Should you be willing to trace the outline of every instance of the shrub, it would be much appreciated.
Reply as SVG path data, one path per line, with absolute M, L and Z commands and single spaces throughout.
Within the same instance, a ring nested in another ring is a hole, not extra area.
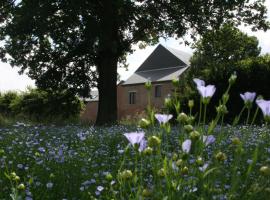
M 67 91 L 46 91 L 38 89 L 33 89 L 29 88 L 26 92 L 19 94 L 15 92 L 9 92 L 1 96 L 0 107 L 0 113 L 5 116 L 37 122 L 53 122 L 72 121 L 77 120 L 81 111 L 83 107 L 83 103 L 79 99 L 71 93 Z

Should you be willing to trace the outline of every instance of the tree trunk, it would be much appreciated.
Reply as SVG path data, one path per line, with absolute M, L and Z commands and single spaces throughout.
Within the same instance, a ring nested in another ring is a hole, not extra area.
M 99 37 L 99 43 L 97 59 L 98 81 L 99 99 L 98 112 L 97 116 L 96 125 L 103 125 L 115 123 L 117 120 L 117 67 L 118 59 L 120 55 L 118 51 L 119 49 L 118 31 L 117 16 L 117 9 L 116 7 L 118 4 L 111 0 L 100 0 L 101 7 L 100 14 L 100 25 L 98 29 L 100 34 Z
M 98 67 L 98 71 L 99 75 L 98 84 L 99 97 L 98 112 L 97 116 L 96 125 L 100 126 L 101 125 L 108 125 L 116 122 L 117 120 L 117 59 L 113 58 L 109 55 L 108 55 L 106 56 L 105 56 L 101 63 Z

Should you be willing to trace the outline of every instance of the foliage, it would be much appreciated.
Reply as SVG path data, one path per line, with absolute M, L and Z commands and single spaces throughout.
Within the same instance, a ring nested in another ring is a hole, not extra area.
M 20 94 L 13 92 L 8 92 L 4 94 L 0 97 L 0 103 L 1 113 L 3 117 L 7 117 L 33 121 L 34 122 L 60 122 L 78 119 L 80 113 L 83 107 L 82 102 L 78 98 L 66 91 L 59 92 L 55 91 L 45 91 L 38 89 L 33 89 L 29 88 L 26 92 Z
M 0 113 L 3 115 L 10 116 L 14 114 L 13 111 L 12 105 L 14 101 L 15 103 L 19 98 L 19 96 L 17 92 L 10 91 L 8 92 L 0 95 Z
M 241 22 L 252 25 L 254 29 L 261 29 L 266 30 L 270 27 L 266 19 L 266 8 L 261 0 L 252 2 L 240 0 L 232 1 L 217 1 L 201 0 L 192 2 L 175 0 L 157 1 L 142 0 L 132 1 L 123 0 L 109 1 L 105 0 L 97 1 L 88 0 L 68 1 L 47 0 L 31 1 L 25 0 L 17 1 L 5 0 L 0 3 L 0 8 L 2 13 L 0 21 L 0 41 L 4 41 L 5 45 L 0 48 L 0 56 L 2 60 L 8 62 L 13 66 L 20 66 L 21 72 L 28 70 L 28 75 L 35 80 L 38 87 L 44 89 L 55 89 L 60 90 L 67 89 L 82 96 L 89 96 L 90 89 L 97 84 L 100 96 L 97 123 L 105 123 L 112 122 L 117 119 L 116 96 L 117 67 L 125 63 L 126 55 L 132 51 L 132 45 L 140 43 L 153 44 L 157 43 L 160 37 L 181 37 L 192 31 L 192 37 L 206 32 L 211 29 L 216 29 L 225 22 L 237 24 Z
M 258 95 L 262 95 L 269 99 L 269 93 L 265 86 L 270 84 L 268 77 L 270 72 L 269 69 L 269 55 L 264 55 L 260 56 L 260 49 L 258 46 L 258 42 L 257 37 L 249 36 L 233 26 L 226 24 L 219 30 L 206 33 L 194 46 L 196 48 L 193 56 L 191 59 L 191 66 L 185 80 L 187 83 L 182 101 L 186 102 L 190 99 L 197 99 L 198 95 L 194 91 L 195 85 L 192 78 L 199 77 L 203 79 L 208 83 L 216 85 L 218 89 L 211 103 L 213 105 L 217 105 L 222 93 L 226 89 L 227 81 L 231 73 L 236 73 L 238 77 L 235 87 L 232 88 L 230 95 L 231 100 L 228 105 L 229 113 L 226 120 L 232 120 L 235 115 L 240 111 L 242 107 L 241 105 L 242 101 L 239 94 L 248 91 L 252 91 L 257 92 Z M 214 106 L 212 106 L 212 113 L 215 112 Z M 198 110 L 197 106 L 194 110 Z
M 210 31 L 204 35 L 201 40 L 200 40 L 194 45 L 195 51 L 191 59 L 191 65 L 190 76 L 203 78 L 204 80 L 217 82 L 217 80 L 221 80 L 221 82 L 228 79 L 231 74 L 235 71 L 235 64 L 241 60 L 249 58 L 257 57 L 260 53 L 260 49 L 258 46 L 258 39 L 253 36 L 249 36 L 238 29 L 228 24 L 226 24 L 218 30 L 214 31 Z M 223 86 L 222 88 L 226 87 L 227 82 L 223 82 Z

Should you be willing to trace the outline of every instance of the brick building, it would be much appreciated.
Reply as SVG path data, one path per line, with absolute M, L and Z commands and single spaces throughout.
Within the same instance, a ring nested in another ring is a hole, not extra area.
M 158 45 L 157 47 L 135 72 L 134 74 L 125 81 L 119 82 L 117 89 L 118 113 L 118 118 L 121 119 L 134 116 L 136 114 L 144 111 L 147 105 L 147 91 L 144 86 L 147 81 L 151 81 L 152 85 L 151 96 L 151 101 L 152 105 L 159 109 L 163 107 L 164 103 L 164 99 L 171 94 L 173 89 L 172 80 L 176 78 L 180 78 L 181 74 L 189 67 L 189 63 L 190 55 L 182 51 Z M 98 93 L 94 90 L 91 98 L 86 105 L 86 109 L 82 114 L 82 119 L 85 121 L 95 122 L 96 117 L 98 108 Z

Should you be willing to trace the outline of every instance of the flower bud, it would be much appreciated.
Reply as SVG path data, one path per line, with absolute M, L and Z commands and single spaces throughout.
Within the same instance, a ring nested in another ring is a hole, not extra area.
M 119 177 L 122 179 L 126 179 L 124 180 L 130 179 L 133 175 L 132 171 L 130 170 L 125 170 L 119 173 Z
M 188 174 L 189 169 L 187 169 L 189 168 L 185 166 L 181 169 L 181 173 L 184 175 Z
M 230 85 L 234 84 L 237 78 L 237 75 L 236 74 L 232 74 L 230 78 L 229 79 L 229 83 Z
M 38 157 L 40 156 L 40 153 L 39 152 L 35 152 L 35 156 Z
M 193 108 L 194 106 L 194 100 L 189 100 L 188 102 L 188 106 L 189 108 Z
M 189 132 L 193 131 L 193 129 L 194 129 L 192 125 L 186 125 L 185 124 L 184 129 L 187 133 L 191 133 Z
M 173 153 L 172 160 L 175 161 L 177 160 L 178 156 L 176 153 Z
M 5 151 L 2 149 L 0 149 L 0 156 L 3 155 L 4 155 Z
M 146 188 L 147 189 L 143 189 L 142 194 L 143 197 L 150 197 L 152 193 L 152 191 Z
M 105 178 L 107 179 L 105 180 L 112 181 L 113 177 L 111 173 L 107 173 Z
M 235 145 L 240 145 L 241 143 L 240 139 L 238 137 L 234 137 L 233 139 L 232 137 L 232 144 Z
M 10 175 L 10 177 L 14 180 L 16 176 L 17 176 L 15 172 L 12 172 Z
M 203 161 L 202 157 L 199 156 L 196 160 L 196 164 L 199 166 L 203 166 Z
M 148 147 L 144 150 L 144 154 L 147 155 L 151 155 L 153 151 L 154 150 L 150 147 Z
M 260 169 L 261 174 L 265 176 L 270 176 L 270 168 L 267 166 L 262 166 Z
M 184 162 L 182 159 L 178 159 L 176 162 L 176 164 L 178 167 L 182 165 Z
M 145 87 L 147 90 L 151 90 L 152 86 L 151 81 L 149 80 L 145 83 Z
M 218 152 L 215 156 L 215 158 L 219 161 L 225 161 L 227 159 L 226 154 L 222 153 L 223 152 Z
M 179 114 L 177 120 L 182 123 L 186 123 L 188 119 L 188 116 L 184 113 L 183 112 Z
M 151 122 L 148 120 L 144 118 L 142 118 L 139 123 L 139 127 L 146 129 L 151 125 Z
M 19 176 L 15 176 L 14 180 L 17 181 L 21 180 L 20 179 L 20 177 Z
M 224 105 L 220 105 L 216 108 L 217 112 L 217 113 L 221 114 L 221 115 L 229 113 L 228 112 L 227 107 Z
M 151 147 L 157 147 L 161 144 L 161 140 L 156 136 L 151 136 L 148 140 L 148 146 Z
M 164 103 L 166 108 L 168 108 L 172 107 L 172 99 L 170 97 L 166 97 L 168 98 L 165 98 L 165 102 Z
M 223 102 L 225 102 L 226 103 L 229 99 L 229 94 L 225 93 L 226 94 L 223 94 L 222 98 Z
M 55 176 L 52 172 L 49 177 L 50 177 L 52 180 Z
M 198 140 L 200 137 L 200 133 L 197 131 L 194 131 L 190 132 L 190 138 L 193 140 Z
M 25 190 L 25 186 L 22 182 L 21 184 L 19 184 L 17 188 L 20 190 Z
M 174 191 L 175 190 L 177 189 L 177 184 L 178 186 L 177 181 L 171 181 L 171 185 Z
M 187 124 L 192 124 L 193 123 L 195 119 L 194 116 L 189 116 L 187 122 Z
M 164 168 L 161 168 L 158 172 L 158 176 L 163 177 L 166 175 L 166 172 Z

